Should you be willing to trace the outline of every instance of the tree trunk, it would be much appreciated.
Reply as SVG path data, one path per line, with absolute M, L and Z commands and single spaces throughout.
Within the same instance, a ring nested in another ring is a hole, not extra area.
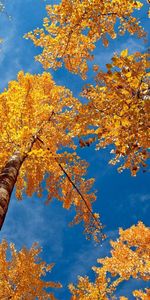
M 17 179 L 18 174 L 21 166 L 26 156 L 21 155 L 19 152 L 17 152 L 12 155 L 6 164 L 3 168 L 0 174 L 0 231 L 2 227 L 8 208 L 10 200 L 11 195 L 15 184 Z
M 0 174 L 0 230 L 2 228 L 9 205 L 11 195 L 14 187 L 17 180 L 17 177 L 19 173 L 21 166 L 28 155 L 28 154 L 32 149 L 32 148 L 44 126 L 46 124 L 49 122 L 54 114 L 53 110 L 48 120 L 44 121 L 43 122 L 40 127 L 35 134 L 31 137 L 30 142 L 27 146 L 25 151 L 23 155 L 21 155 L 19 151 L 17 151 L 11 156 L 6 164 L 3 168 Z

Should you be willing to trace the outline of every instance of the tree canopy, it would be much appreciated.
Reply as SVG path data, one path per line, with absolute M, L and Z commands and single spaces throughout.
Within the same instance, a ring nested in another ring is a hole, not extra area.
M 96 41 L 101 40 L 106 48 L 109 44 L 108 35 L 112 39 L 117 38 L 117 32 L 115 26 L 118 20 L 120 21 L 119 26 L 119 34 L 123 34 L 127 31 L 131 34 L 138 34 L 138 37 L 142 37 L 146 34 L 136 18 L 132 16 L 133 11 L 141 8 L 143 4 L 139 1 L 127 0 L 122 1 L 118 0 L 110 1 L 112 0 L 104 1 L 98 0 L 86 1 L 88 0 L 83 1 L 77 0 L 73 1 L 67 0 L 63 0 L 60 4 L 52 6 L 47 4 L 46 8 L 48 16 L 44 20 L 42 29 L 37 29 L 27 34 L 26 38 L 31 38 L 35 45 L 43 48 L 42 54 L 39 55 L 35 58 L 42 63 L 45 68 L 56 68 L 61 67 L 63 61 L 68 70 L 75 73 L 79 73 L 84 79 L 88 70 L 87 61 L 93 59 L 91 52 L 94 50 Z
M 60 288 L 61 286 L 59 283 L 47 282 L 43 279 L 47 272 L 50 272 L 53 267 L 53 264 L 48 265 L 40 259 L 39 254 L 41 250 L 35 243 L 30 250 L 23 248 L 17 252 L 13 243 L 9 247 L 7 242 L 3 240 L 0 246 L 0 299 L 11 299 L 15 300 L 24 299 L 36 299 L 37 297 L 41 300 L 48 299 L 54 300 L 55 298 L 52 292 L 48 292 L 48 288 Z M 8 250 L 9 252 L 9 259 L 8 256 Z
M 42 197 L 42 188 L 41 184 L 45 177 L 47 194 L 47 203 L 56 198 L 63 202 L 63 207 L 69 209 L 72 204 L 75 205 L 77 213 L 73 223 L 77 223 L 83 220 L 85 224 L 85 232 L 94 234 L 95 238 L 101 229 L 101 226 L 98 220 L 98 214 L 93 214 L 91 204 L 95 199 L 95 195 L 90 190 L 93 183 L 93 179 L 85 180 L 83 177 L 86 172 L 87 165 L 85 161 L 81 160 L 75 151 L 76 147 L 72 138 L 75 134 L 76 130 L 70 132 L 70 127 L 72 128 L 75 117 L 80 105 L 79 101 L 73 97 L 70 91 L 63 87 L 56 86 L 50 74 L 46 73 L 39 75 L 24 74 L 21 71 L 18 75 L 18 81 L 13 81 L 9 83 L 8 90 L 6 90 L 0 95 L 1 125 L 1 135 L 0 148 L 1 150 L 0 163 L 2 169 L 0 186 L 1 198 L 1 226 L 2 226 L 7 209 L 11 192 L 16 182 L 16 196 L 20 199 L 23 191 L 29 196 L 36 192 L 38 196 Z M 16 165 L 12 166 L 14 160 Z M 73 150 L 69 153 L 69 148 Z
M 124 230 L 120 229 L 119 232 L 119 239 L 116 241 L 110 241 L 112 248 L 110 257 L 106 257 L 98 260 L 98 262 L 102 267 L 93 267 L 93 270 L 96 274 L 96 278 L 94 283 L 90 282 L 88 277 L 79 277 L 78 285 L 75 287 L 72 285 L 70 285 L 70 289 L 72 293 L 72 300 L 80 299 L 81 300 L 118 299 L 115 297 L 116 291 L 121 282 L 133 278 L 137 280 L 142 279 L 146 281 L 150 280 L 150 229 L 145 226 L 141 221 L 136 226 L 134 225 L 128 229 Z M 133 291 L 133 295 L 138 299 L 149 299 L 150 289 L 146 289 L 146 291 L 142 291 L 138 290 Z M 121 295 L 119 299 L 122 300 L 129 299 Z
M 122 171 L 125 168 L 129 168 L 134 176 L 141 166 L 146 167 L 145 161 L 150 156 L 147 150 L 150 146 L 149 133 L 149 115 L 150 83 L 148 70 L 150 66 L 148 53 L 144 54 L 138 52 L 128 56 L 128 50 L 124 49 L 120 55 L 115 54 L 112 60 L 112 64 L 107 64 L 107 74 L 100 70 L 96 76 L 96 85 L 89 85 L 84 87 L 82 95 L 88 99 L 89 103 L 81 109 L 82 120 L 80 132 L 81 136 L 96 133 L 96 137 L 85 142 L 80 140 L 81 146 L 88 145 L 94 140 L 98 140 L 97 149 L 114 144 L 116 150 L 112 150 L 115 154 L 115 158 L 110 161 L 114 164 L 119 161 L 123 162 L 118 170 Z M 90 53 L 94 50 L 96 41 L 102 39 L 104 46 L 108 46 L 110 38 L 115 39 L 118 33 L 123 35 L 127 30 L 131 34 L 137 34 L 139 38 L 146 36 L 146 33 L 137 18 L 132 16 L 134 10 L 142 8 L 143 4 L 139 1 L 94 1 L 72 1 L 64 0 L 59 4 L 54 6 L 50 5 L 46 6 L 48 17 L 44 19 L 43 28 L 34 30 L 25 35 L 26 38 L 30 38 L 36 46 L 42 47 L 43 51 L 35 59 L 42 63 L 45 69 L 50 68 L 58 69 L 64 63 L 67 69 L 71 72 L 79 74 L 85 79 L 88 69 L 87 61 L 95 57 Z M 99 66 L 94 64 L 93 69 L 97 71 Z M 89 126 L 97 129 L 88 130 Z M 119 26 L 119 31 L 115 30 L 117 25 Z M 79 128 L 78 122 L 77 127 Z
M 89 101 L 88 105 L 84 105 L 84 108 L 81 113 L 83 119 L 81 131 L 83 135 L 87 132 L 90 133 L 89 124 L 95 128 L 91 130 L 91 134 L 95 134 L 94 141 L 96 140 L 96 148 L 99 149 L 108 145 L 113 145 L 116 147 L 110 151 L 116 155 L 109 163 L 115 164 L 120 161 L 122 166 L 118 169 L 121 171 L 126 168 L 130 168 L 132 176 L 136 174 L 140 167 L 145 167 L 147 166 L 145 162 L 149 157 L 150 140 L 149 123 L 150 107 L 149 103 L 150 99 L 150 74 L 148 70 L 150 66 L 149 58 L 148 54 L 142 54 L 137 52 L 131 55 L 128 55 L 128 49 L 122 51 L 120 55 L 115 55 L 112 59 L 112 64 L 107 64 L 107 72 L 98 71 L 96 77 L 96 85 L 86 85 L 82 93 Z M 82 147 L 86 146 L 85 140 L 79 140 Z M 89 142 L 93 142 L 91 138 Z

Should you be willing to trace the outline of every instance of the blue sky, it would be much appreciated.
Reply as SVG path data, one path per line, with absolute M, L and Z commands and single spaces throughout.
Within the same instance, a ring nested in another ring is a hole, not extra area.
M 80 155 L 89 162 L 90 166 L 88 172 L 88 176 L 96 179 L 95 187 L 97 191 L 97 201 L 94 205 L 94 210 L 100 213 L 102 223 L 106 225 L 105 229 L 108 239 L 104 241 L 102 245 L 94 246 L 93 241 L 86 241 L 83 235 L 83 230 L 82 225 L 72 227 L 68 227 L 68 223 L 72 220 L 74 214 L 74 210 L 68 211 L 64 210 L 59 202 L 55 200 L 50 205 L 45 207 L 44 202 L 45 198 L 39 199 L 34 196 L 30 200 L 23 196 L 23 201 L 18 202 L 13 194 L 7 217 L 1 233 L 1 239 L 5 238 L 10 242 L 14 242 L 18 250 L 24 245 L 30 247 L 36 240 L 43 247 L 42 258 L 48 262 L 55 262 L 55 266 L 52 273 L 47 278 L 51 280 L 56 280 L 62 282 L 64 288 L 55 293 L 59 300 L 68 300 L 70 298 L 67 288 L 68 282 L 76 282 L 77 275 L 89 275 L 93 277 L 93 273 L 90 270 L 92 265 L 96 264 L 96 259 L 109 254 L 109 238 L 115 239 L 118 235 L 118 227 L 127 228 L 141 220 L 147 225 L 149 225 L 150 194 L 149 185 L 149 172 L 144 173 L 139 172 L 136 177 L 131 177 L 129 171 L 125 170 L 122 174 L 118 174 L 116 167 L 107 164 L 110 158 L 109 149 L 106 149 L 96 152 L 93 145 L 87 149 L 85 148 L 79 151 Z M 53 4 L 57 1 L 27 0 L 5 0 L 7 14 L 11 15 L 10 21 L 5 13 L 0 16 L 0 35 L 3 39 L 3 43 L 0 47 L 0 90 L 2 91 L 7 85 L 10 80 L 15 79 L 19 70 L 24 70 L 25 72 L 38 73 L 44 72 L 41 65 L 34 61 L 34 56 L 40 52 L 40 49 L 35 48 L 31 42 L 23 39 L 23 35 L 29 31 L 42 25 L 42 19 L 45 15 L 45 3 Z M 108 48 L 104 48 L 100 41 L 95 51 L 95 63 L 100 65 L 101 68 L 105 68 L 105 63 L 109 63 L 114 52 L 120 52 L 122 49 L 129 48 L 129 52 L 140 51 L 145 51 L 149 45 L 133 36 L 127 34 L 123 37 L 119 37 L 115 40 L 111 41 Z M 93 82 L 93 74 L 90 67 L 88 80 L 84 82 L 76 75 L 71 74 L 63 68 L 57 72 L 51 71 L 57 84 L 65 85 L 71 89 L 76 97 L 78 96 L 84 83 L 88 83 Z M 128 295 L 133 287 L 138 288 L 142 287 L 142 282 L 136 282 L 132 280 L 129 284 L 126 283 L 121 286 L 119 293 L 123 295 Z M 146 7 L 139 14 L 143 25 L 148 31 L 148 20 L 145 15 Z M 129 299 L 133 299 L 130 293 Z

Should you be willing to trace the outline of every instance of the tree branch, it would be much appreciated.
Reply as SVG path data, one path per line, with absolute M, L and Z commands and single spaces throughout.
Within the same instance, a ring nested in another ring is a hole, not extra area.
M 62 165 L 62 164 L 58 162 L 57 158 L 56 157 L 54 158 L 57 163 L 58 164 L 60 168 L 66 176 L 70 183 L 71 183 L 73 187 L 77 192 L 80 196 L 84 203 L 87 209 L 91 215 L 97 225 L 97 227 L 96 225 L 97 229 L 101 229 L 102 227 L 102 226 L 95 216 L 94 214 L 87 203 L 86 199 L 85 198 L 79 189 L 73 181 Z M 41 142 L 44 146 L 46 144 L 38 137 L 37 136 L 37 141 L 38 139 L 40 143 Z M 53 154 L 50 149 L 51 148 L 45 148 L 48 150 Z

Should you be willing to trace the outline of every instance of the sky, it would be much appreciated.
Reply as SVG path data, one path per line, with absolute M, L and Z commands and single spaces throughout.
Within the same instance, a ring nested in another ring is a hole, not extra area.
M 65 286 L 54 294 L 61 300 L 67 300 L 71 298 L 66 286 L 71 282 L 76 283 L 78 275 L 87 275 L 94 279 L 91 267 L 96 264 L 97 258 L 103 257 L 109 254 L 109 239 L 116 239 L 118 236 L 118 228 L 121 227 L 125 229 L 142 220 L 146 226 L 150 225 L 149 217 L 150 201 L 149 181 L 150 177 L 149 172 L 143 173 L 139 171 L 136 177 L 131 177 L 130 173 L 127 169 L 123 173 L 119 174 L 116 166 L 112 166 L 108 164 L 111 156 L 109 147 L 99 151 L 95 151 L 94 145 L 88 148 L 80 149 L 79 153 L 81 157 L 89 162 L 88 176 L 95 178 L 95 188 L 97 191 L 97 200 L 94 205 L 94 210 L 100 213 L 102 222 L 105 226 L 104 232 L 107 234 L 107 238 L 101 245 L 95 245 L 92 240 L 88 241 L 84 238 L 82 225 L 78 225 L 73 227 L 68 226 L 74 215 L 73 209 L 68 211 L 63 209 L 61 204 L 56 199 L 49 205 L 45 207 L 46 194 L 39 200 L 34 194 L 32 198 L 27 198 L 25 194 L 22 201 L 17 201 L 13 192 L 7 217 L 0 236 L 0 240 L 5 239 L 9 242 L 13 242 L 18 250 L 25 246 L 29 248 L 34 242 L 38 242 L 43 249 L 40 257 L 48 263 L 54 262 L 55 266 L 51 274 L 47 276 L 48 280 L 60 281 Z M 44 72 L 40 64 L 34 61 L 34 56 L 40 53 L 40 49 L 34 47 L 31 41 L 23 39 L 23 35 L 37 27 L 41 27 L 43 17 L 46 16 L 45 8 L 45 4 L 53 4 L 57 1 L 27 0 L 5 0 L 6 12 L 2 13 L 0 17 L 0 37 L 3 38 L 3 42 L 0 46 L 0 91 L 7 87 L 9 81 L 16 78 L 18 71 L 30 72 L 33 74 Z M 119 36 L 116 40 L 112 40 L 108 48 L 104 48 L 101 42 L 98 43 L 95 52 L 95 59 L 94 63 L 99 64 L 102 69 L 105 69 L 105 64 L 110 62 L 114 52 L 119 52 L 127 47 L 130 53 L 137 51 L 146 51 L 150 45 L 149 42 L 145 43 L 134 36 L 127 34 L 123 37 Z M 57 71 L 49 70 L 53 76 L 57 84 L 66 86 L 72 90 L 75 97 L 77 97 L 81 91 L 83 84 L 93 82 L 93 75 L 90 63 L 90 70 L 88 74 L 88 79 L 84 83 L 79 76 L 71 74 L 63 68 Z M 122 284 L 118 292 L 118 296 L 123 295 L 128 296 L 132 300 L 131 290 L 135 288 L 140 288 L 145 285 L 141 282 L 132 280 L 128 283 Z M 145 14 L 147 8 L 146 1 L 142 1 L 146 5 L 139 14 L 143 26 L 148 32 L 148 20 Z M 11 18 L 7 18 L 10 14 Z

